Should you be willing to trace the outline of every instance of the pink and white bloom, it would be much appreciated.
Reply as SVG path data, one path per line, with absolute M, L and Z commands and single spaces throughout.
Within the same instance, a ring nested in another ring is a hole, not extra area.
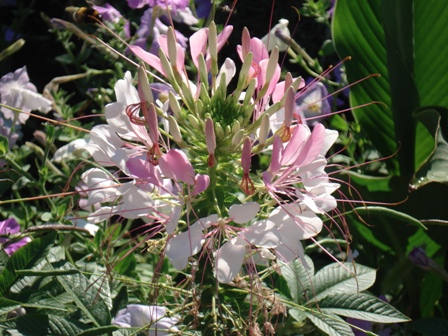
M 289 262 L 299 257 L 305 266 L 307 265 L 304 256 L 304 251 L 300 241 L 313 237 L 320 233 L 323 227 L 323 222 L 314 212 L 307 209 L 305 205 L 294 203 L 287 203 L 275 208 L 271 213 L 268 220 L 274 223 L 280 237 L 280 242 L 274 249 L 278 258 L 284 262 Z
M 227 283 L 233 280 L 240 270 L 246 256 L 258 251 L 262 257 L 270 258 L 269 253 L 265 253 L 270 248 L 274 248 L 278 246 L 280 242 L 280 236 L 274 222 L 267 220 L 263 220 L 255 222 L 240 230 L 236 236 L 230 239 L 216 251 L 215 271 L 217 280 L 222 283 Z M 229 210 L 229 216 L 235 224 L 245 224 L 249 222 L 258 214 L 260 207 L 258 203 L 252 202 L 239 205 L 232 205 Z
M 251 223 L 260 210 L 259 204 L 255 202 L 250 202 L 245 204 L 233 205 L 229 208 L 229 218 L 221 219 L 216 215 L 212 215 L 200 219 L 195 223 L 189 226 L 188 230 L 175 236 L 168 241 L 166 248 L 165 253 L 174 267 L 180 270 L 184 269 L 187 265 L 190 257 L 196 254 L 204 247 L 212 248 L 219 236 L 228 237 L 226 242 L 216 251 L 215 260 L 215 275 L 218 281 L 222 283 L 227 283 L 233 280 L 240 270 L 243 264 L 245 257 L 251 253 L 258 251 L 264 256 L 268 257 L 268 253 L 264 253 L 267 249 L 275 247 L 279 244 L 280 240 L 275 223 L 269 220 L 262 220 Z M 232 222 L 238 226 L 233 226 L 229 225 Z
M 188 230 L 175 236 L 169 240 L 166 246 L 165 253 L 168 258 L 174 267 L 179 270 L 183 270 L 187 266 L 189 258 L 200 251 L 207 238 L 205 231 L 213 225 L 211 224 L 217 224 L 219 219 L 217 215 L 211 215 L 201 219 L 189 226 Z
M 82 181 L 86 188 L 85 192 L 88 197 L 83 207 L 101 206 L 98 210 L 94 211 L 88 216 L 87 221 L 94 224 L 98 223 L 111 217 L 117 215 L 130 219 L 146 216 L 154 210 L 154 201 L 149 191 L 142 189 L 133 182 L 129 182 L 121 184 L 117 183 L 111 174 L 98 168 L 91 168 L 82 175 Z M 106 203 L 113 203 L 113 205 L 103 205 Z

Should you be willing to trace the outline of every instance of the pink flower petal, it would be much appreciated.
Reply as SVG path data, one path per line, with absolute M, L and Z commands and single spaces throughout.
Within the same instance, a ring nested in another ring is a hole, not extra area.
M 312 134 L 308 139 L 301 152 L 297 159 L 295 160 L 294 165 L 298 167 L 306 165 L 310 163 L 317 158 L 320 153 L 325 141 L 325 132 L 326 134 L 325 127 L 321 124 L 317 124 L 314 128 Z
M 130 45 L 129 47 L 132 52 L 139 58 L 146 63 L 158 71 L 166 76 L 165 72 L 164 74 L 163 68 L 160 61 L 158 57 L 144 50 L 140 47 L 135 45 Z
M 198 56 L 202 53 L 205 57 L 208 35 L 208 28 L 204 28 L 199 30 L 190 37 L 190 51 L 193 63 L 195 64 L 196 68 L 198 68 Z
M 208 175 L 197 174 L 195 177 L 195 185 L 194 189 L 192 193 L 193 196 L 198 194 L 202 192 L 207 189 L 210 183 L 210 179 Z
M 192 166 L 184 152 L 176 149 L 172 149 L 161 157 L 159 161 L 159 165 L 165 177 L 170 178 L 176 181 L 181 181 L 191 185 L 195 184 L 194 175 L 195 177 L 193 166 Z

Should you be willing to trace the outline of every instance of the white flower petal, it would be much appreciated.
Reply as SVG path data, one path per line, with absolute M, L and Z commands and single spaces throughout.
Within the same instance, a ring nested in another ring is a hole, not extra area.
M 131 182 L 123 184 L 118 190 L 118 194 L 122 194 L 122 203 L 117 207 L 121 211 L 120 215 L 124 217 L 124 218 L 133 219 L 143 216 L 148 215 L 153 209 L 154 202 L 150 194 L 136 186 Z
M 258 203 L 254 202 L 247 202 L 249 203 L 241 204 L 236 204 L 232 205 L 229 209 L 229 216 L 235 223 L 242 224 L 246 223 L 253 219 L 260 209 L 260 205 Z
M 286 51 L 289 46 L 289 45 L 284 42 L 279 38 L 276 35 L 276 30 L 280 30 L 286 37 L 290 37 L 290 32 L 288 28 L 288 25 L 289 21 L 285 19 L 280 19 L 278 24 L 273 27 L 269 33 L 262 38 L 262 42 L 266 45 L 269 51 L 273 50 L 276 45 L 279 49 L 279 51 Z
M 12 89 L 15 90 L 19 90 L 18 94 L 22 96 L 22 106 L 27 107 L 32 110 L 37 110 L 44 113 L 48 113 L 52 108 L 52 103 L 49 99 L 45 98 L 40 94 L 32 91 L 30 90 L 19 88 L 21 89 Z
M 105 206 L 96 211 L 92 213 L 87 217 L 87 221 L 90 223 L 99 223 L 111 217 L 115 214 L 115 211 L 116 207 Z
M 77 139 L 63 146 L 56 150 L 51 161 L 56 162 L 60 162 L 78 158 L 81 155 L 77 155 L 77 154 L 82 151 L 80 149 L 84 147 L 87 143 L 88 142 L 84 139 Z
M 88 200 L 86 206 L 93 205 L 97 203 L 101 203 L 115 200 L 117 196 L 117 188 L 112 176 L 108 173 L 98 168 L 92 168 L 83 173 L 81 177 L 82 181 L 87 185 Z
M 166 223 L 165 225 L 166 227 L 166 231 L 168 234 L 172 234 L 176 228 L 180 218 L 182 209 L 182 206 L 179 205 L 179 206 L 172 207 L 172 213 L 169 219 Z
M 241 237 L 237 237 L 227 242 L 217 251 L 216 256 L 215 269 L 216 267 L 216 277 L 220 283 L 227 283 L 233 280 L 240 270 L 243 262 L 246 251 L 246 243 Z
M 203 233 L 199 225 L 194 226 L 192 225 L 189 230 L 178 235 L 170 239 L 167 243 L 165 253 L 174 267 L 179 270 L 183 270 L 187 265 L 189 257 L 199 252 L 202 246 L 203 242 Z
M 274 222 L 266 220 L 256 222 L 250 226 L 248 230 L 242 233 L 241 235 L 245 240 L 254 245 L 261 246 L 267 248 L 269 248 L 277 246 L 280 240 L 279 238 L 279 234 Z

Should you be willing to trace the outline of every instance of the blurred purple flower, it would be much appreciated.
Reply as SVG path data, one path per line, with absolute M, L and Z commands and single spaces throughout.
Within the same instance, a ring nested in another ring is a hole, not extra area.
M 16 4 L 16 0 L 0 0 L 0 7 L 13 6 L 17 5 Z
M 329 6 L 327 10 L 328 15 L 330 16 L 328 17 L 332 17 L 334 12 L 335 0 L 330 0 L 329 2 Z
M 121 14 L 118 10 L 108 3 L 103 4 L 105 5 L 99 6 L 93 6 L 94 9 L 98 11 L 98 12 L 101 16 L 103 20 L 110 21 L 116 23 L 122 18 Z
M 145 5 L 149 5 L 150 7 L 154 7 L 158 6 L 162 8 L 167 8 L 171 11 L 176 11 L 180 9 L 184 9 L 188 7 L 189 1 L 190 0 L 128 0 L 128 6 L 132 8 L 141 8 L 145 6 Z
M 210 0 L 197 0 L 195 1 L 196 5 L 196 13 L 199 18 L 206 18 L 209 16 L 212 6 L 212 1 Z
M 198 23 L 197 18 L 193 14 L 188 6 L 189 2 L 188 0 L 128 0 L 128 5 L 132 8 L 141 8 L 148 4 L 153 10 L 151 13 L 154 17 L 164 17 L 169 11 L 169 18 L 177 22 L 180 22 L 189 25 L 193 25 Z
M 129 7 L 134 9 L 137 8 L 141 8 L 148 4 L 149 4 L 148 0 L 127 0 L 128 4 Z
M 427 255 L 425 251 L 422 247 L 416 247 L 410 252 L 408 258 L 409 256 L 410 261 L 417 266 L 425 270 L 430 270 L 435 267 L 435 262 L 430 258 Z
M 328 100 L 328 92 L 324 84 L 320 82 L 316 82 L 305 86 L 305 89 L 298 93 L 298 96 L 296 100 L 296 105 L 298 113 L 307 120 L 307 124 L 313 126 L 321 121 L 327 114 L 331 113 L 331 109 Z
M 17 127 L 15 128 L 13 132 L 11 132 L 11 126 L 12 122 L 1 118 L 1 113 L 0 116 L 0 135 L 6 137 L 8 140 L 8 146 L 10 150 L 14 145 L 19 137 L 19 132 L 17 131 Z M 0 166 L 2 166 L 3 161 L 0 161 Z M 6 120 L 6 125 L 5 123 Z
M 41 95 L 37 93 L 37 89 L 33 84 L 29 82 L 29 78 L 27 73 L 26 66 L 18 69 L 13 73 L 9 73 L 0 78 L 0 89 L 1 103 L 28 112 L 35 110 L 46 113 L 50 111 L 52 107 L 52 102 Z M 16 112 L 2 106 L 1 111 L 6 119 L 16 120 L 20 123 L 25 123 L 29 116 L 28 114 L 20 113 L 16 117 Z
M 134 44 L 139 46 L 145 50 L 148 50 L 147 45 L 147 41 L 150 36 L 152 41 L 151 45 L 150 52 L 158 56 L 158 51 L 160 47 L 158 41 L 159 36 L 167 34 L 169 26 L 165 25 L 157 16 L 153 21 L 153 9 L 149 8 L 142 14 L 140 26 L 136 33 L 138 38 L 135 40 Z M 175 29 L 175 33 L 177 41 L 182 47 L 186 48 L 187 44 L 187 38 Z
M 0 235 L 6 235 L 8 236 L 20 232 L 20 226 L 17 221 L 13 217 L 8 219 L 0 222 Z M 10 256 L 17 250 L 31 241 L 30 237 L 26 237 L 15 242 L 8 244 L 5 248 L 5 243 L 10 241 L 7 237 L 0 237 L 0 243 L 3 247 L 5 252 Z
M 12 42 L 15 37 L 17 37 L 21 36 L 19 35 L 16 36 L 16 33 L 10 28 L 6 28 L 5 33 L 5 41 L 8 42 Z
M 416 247 L 410 252 L 408 257 L 412 263 L 421 268 L 427 271 L 431 271 L 437 273 L 444 281 L 448 282 L 448 273 L 426 254 L 425 250 L 421 247 Z
M 158 6 L 163 8 L 167 8 L 170 10 L 176 11 L 180 9 L 184 9 L 188 7 L 189 3 L 189 0 L 148 0 L 149 6 L 153 7 Z

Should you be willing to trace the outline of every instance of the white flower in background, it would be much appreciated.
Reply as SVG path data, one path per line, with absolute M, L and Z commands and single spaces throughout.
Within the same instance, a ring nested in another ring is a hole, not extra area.
M 174 317 L 165 317 L 166 313 L 166 307 L 131 304 L 125 308 L 120 310 L 112 321 L 112 324 L 124 327 L 135 327 L 139 328 L 148 327 L 149 330 L 145 334 L 149 336 L 157 336 L 168 335 L 174 332 L 179 332 L 178 328 L 174 326 L 178 321 L 178 318 Z
M 0 89 L 1 103 L 28 112 L 32 110 L 37 110 L 44 113 L 48 113 L 52 107 L 52 102 L 38 93 L 34 84 L 30 83 L 26 68 L 25 66 L 12 73 L 9 73 L 0 78 Z M 20 123 L 24 124 L 29 117 L 29 115 L 21 112 L 16 118 L 15 112 L 2 106 L 1 111 L 6 119 L 16 120 Z
M 97 231 L 101 228 L 100 227 L 94 224 L 91 224 L 84 220 L 79 218 L 69 217 L 67 217 L 67 220 L 69 220 L 73 223 L 75 227 L 84 229 L 88 231 L 92 236 L 95 236 Z
M 263 37 L 262 41 L 270 51 L 274 49 L 274 47 L 278 47 L 279 51 L 286 51 L 288 48 L 290 46 L 277 36 L 277 34 L 281 34 L 287 38 L 291 38 L 290 33 L 288 26 L 289 21 L 285 19 L 280 19 L 278 24 L 273 27 L 268 34 Z
M 57 149 L 53 156 L 53 157 L 51 161 L 60 163 L 59 162 L 77 159 L 79 159 L 85 152 L 81 150 L 86 146 L 87 142 L 85 139 L 77 139 Z

